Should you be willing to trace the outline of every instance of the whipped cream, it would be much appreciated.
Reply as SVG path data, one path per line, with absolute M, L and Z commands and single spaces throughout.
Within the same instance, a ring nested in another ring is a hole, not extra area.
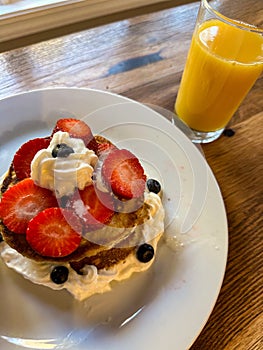
M 104 225 L 103 228 L 99 229 L 95 231 L 84 232 L 83 236 L 88 240 L 100 245 L 110 248 L 112 247 L 121 248 L 133 247 L 154 240 L 159 233 L 164 231 L 164 211 L 162 205 L 161 199 L 157 194 L 150 192 L 145 192 L 144 197 L 144 203 L 149 205 L 149 216 L 145 222 L 141 224 L 137 224 L 132 227 L 127 228 L 123 227 L 110 226 Z
M 54 134 L 48 148 L 37 152 L 31 164 L 31 176 L 35 183 L 41 187 L 54 191 L 55 195 L 59 197 L 73 193 L 76 188 L 82 190 L 88 185 L 92 183 L 92 177 L 95 165 L 96 165 L 98 158 L 93 151 L 85 147 L 83 140 L 75 138 L 71 138 L 67 132 L 58 131 L 58 132 Z M 52 151 L 57 145 L 62 143 L 66 144 L 74 150 L 74 153 L 69 154 L 66 158 L 58 157 L 54 158 L 52 155 Z
M 3 260 L 8 267 L 13 269 L 20 274 L 34 283 L 46 286 L 54 290 L 67 289 L 76 299 L 80 301 L 85 299 L 96 293 L 103 293 L 111 290 L 111 281 L 123 281 L 128 278 L 135 272 L 141 272 L 146 270 L 152 265 L 154 258 L 147 263 L 143 263 L 138 260 L 135 253 L 129 255 L 126 259 L 110 269 L 99 270 L 93 265 L 86 265 L 82 270 L 84 275 L 79 275 L 76 271 L 72 269 L 68 263 L 52 262 L 39 262 L 26 258 L 10 247 L 4 241 L 0 245 L 0 253 Z M 145 200 L 150 206 L 150 217 L 143 225 L 137 226 L 143 235 L 146 242 L 151 244 L 156 252 L 158 242 L 161 237 L 164 230 L 164 210 L 159 196 L 153 193 L 145 193 Z M 53 268 L 59 265 L 65 265 L 69 270 L 68 280 L 64 284 L 58 285 L 51 281 L 50 274 Z M 107 236 L 113 229 L 106 225 L 103 232 Z M 127 229 L 127 231 L 132 232 Z

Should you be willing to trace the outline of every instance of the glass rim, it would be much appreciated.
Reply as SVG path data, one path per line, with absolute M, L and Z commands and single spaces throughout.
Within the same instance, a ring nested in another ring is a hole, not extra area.
M 212 13 L 215 17 L 232 26 L 234 26 L 243 30 L 245 30 L 257 33 L 263 35 L 263 28 L 258 27 L 254 25 L 241 21 L 233 19 L 224 15 L 217 10 L 212 7 L 214 6 L 211 5 L 209 0 L 201 0 L 201 5 L 203 5 L 206 10 L 210 13 Z

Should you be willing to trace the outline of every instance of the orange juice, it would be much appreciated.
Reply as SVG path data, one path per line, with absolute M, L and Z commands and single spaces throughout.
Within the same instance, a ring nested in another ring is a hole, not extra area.
M 263 68 L 263 37 L 258 33 L 242 29 L 236 26 L 225 23 L 216 19 L 212 19 L 203 23 L 195 30 L 177 98 L 175 106 L 177 115 L 192 129 L 203 132 L 209 132 L 219 130 L 225 127 L 254 83 L 261 73 Z

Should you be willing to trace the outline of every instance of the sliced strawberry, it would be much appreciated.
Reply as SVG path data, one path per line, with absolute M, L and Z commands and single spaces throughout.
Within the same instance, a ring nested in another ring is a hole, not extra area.
M 30 221 L 26 233 L 26 238 L 30 246 L 39 254 L 43 256 L 59 258 L 69 255 L 77 249 L 81 241 L 81 226 L 78 219 L 71 210 L 63 209 L 56 207 L 46 209 L 41 212 Z
M 7 228 L 11 231 L 16 233 L 21 234 L 25 233 L 27 228 L 28 222 L 36 215 L 41 211 L 45 209 L 50 207 L 57 206 L 57 201 L 52 192 L 48 190 L 35 185 L 31 177 L 23 180 L 15 185 L 9 188 L 3 195 L 1 199 L 0 206 L 0 217 Z
M 110 143 L 104 142 L 106 143 L 99 143 L 97 149 L 97 154 L 99 157 L 114 149 L 116 149 L 116 146 Z
M 21 180 L 30 177 L 31 171 L 31 163 L 35 155 L 39 150 L 44 149 L 48 147 L 50 142 L 50 138 L 37 138 L 30 140 L 23 144 L 18 150 L 15 155 L 13 160 L 14 170 L 18 179 Z
M 89 142 L 86 144 L 86 147 L 91 150 L 93 150 L 96 154 L 97 152 L 98 144 L 94 136 L 93 139 Z
M 71 137 L 75 138 L 79 138 L 83 140 L 87 148 L 94 150 L 95 152 L 97 148 L 97 143 L 94 137 L 90 128 L 84 121 L 72 118 L 66 118 L 64 119 L 59 119 L 56 124 L 53 130 L 52 135 L 57 131 L 61 131 L 68 132 Z
M 74 210 L 76 214 L 80 217 L 87 230 L 91 229 L 96 229 L 110 220 L 114 213 L 113 208 L 113 203 L 112 199 L 108 193 L 105 193 L 98 190 L 92 185 L 88 185 L 83 189 L 85 190 L 77 191 L 72 198 L 67 206 Z
M 102 167 L 102 176 L 105 182 L 111 189 L 114 194 L 120 198 L 124 199 L 128 199 L 137 198 L 142 196 L 145 189 L 146 177 L 144 170 L 139 161 L 134 154 L 129 151 L 125 149 L 116 149 L 111 151 L 104 161 Z

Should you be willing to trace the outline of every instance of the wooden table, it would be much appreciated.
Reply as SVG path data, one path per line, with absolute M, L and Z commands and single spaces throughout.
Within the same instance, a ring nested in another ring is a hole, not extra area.
M 141 102 L 154 104 L 172 111 L 184 65 L 198 8 L 198 2 L 155 13 L 139 16 L 21 48 L 0 54 L 0 98 L 23 91 L 48 87 L 87 87 L 105 90 L 124 95 Z M 235 115 L 229 126 L 236 132 L 232 137 L 223 136 L 213 143 L 202 146 L 204 152 L 221 188 L 227 211 L 229 226 L 229 255 L 224 282 L 216 305 L 205 327 L 190 350 L 258 350 L 263 348 L 262 328 L 263 316 L 262 283 L 263 247 L 262 240 L 263 222 L 262 218 L 263 198 L 262 176 L 263 166 L 262 138 L 263 130 L 263 77 L 261 76 Z

